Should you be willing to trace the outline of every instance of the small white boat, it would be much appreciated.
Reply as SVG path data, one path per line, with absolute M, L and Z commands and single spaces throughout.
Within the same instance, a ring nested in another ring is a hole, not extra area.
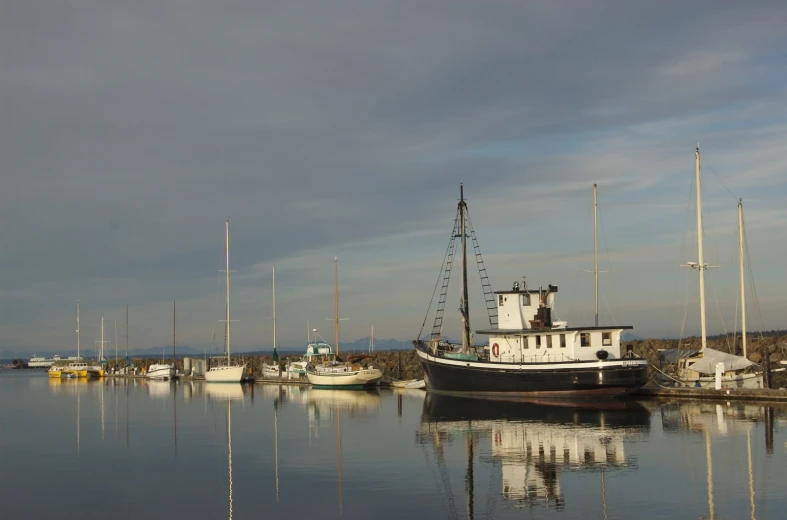
M 262 373 L 264 377 L 277 377 L 275 378 L 281 377 L 281 370 L 279 365 L 275 364 L 271 365 L 264 362 L 262 368 Z
M 157 380 L 169 380 L 175 378 L 175 370 L 174 365 L 170 364 L 157 363 L 151 365 L 146 372 L 146 377 L 150 379 Z
M 425 387 L 424 380 L 412 379 L 408 380 L 404 380 L 400 381 L 396 380 L 390 382 L 390 386 L 396 388 L 421 388 Z M 409 385 L 415 385 L 413 386 L 407 386 Z

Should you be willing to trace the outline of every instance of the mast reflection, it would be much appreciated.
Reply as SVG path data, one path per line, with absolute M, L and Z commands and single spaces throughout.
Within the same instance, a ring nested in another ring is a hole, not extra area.
M 433 446 L 444 488 L 450 486 L 446 470 L 444 446 L 463 438 L 466 452 L 466 471 L 465 482 L 467 517 L 474 518 L 473 464 L 475 460 L 500 466 L 500 494 L 514 506 L 521 508 L 543 507 L 563 509 L 567 501 L 560 486 L 562 471 L 584 471 L 599 472 L 602 508 L 606 515 L 604 474 L 616 469 L 630 467 L 632 462 L 625 454 L 624 441 L 649 431 L 651 413 L 639 403 L 626 401 L 588 402 L 556 400 L 507 400 L 460 397 L 428 393 L 424 401 L 421 424 L 416 435 L 416 443 Z M 450 489 L 444 489 L 450 508 L 454 507 Z M 491 459 L 481 456 L 486 451 L 491 453 Z

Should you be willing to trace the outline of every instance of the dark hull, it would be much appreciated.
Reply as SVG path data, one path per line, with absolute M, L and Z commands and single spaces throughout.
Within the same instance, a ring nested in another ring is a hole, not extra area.
M 495 363 L 475 363 L 470 366 L 443 363 L 432 357 L 425 359 L 419 356 L 424 371 L 428 390 L 433 391 L 460 394 L 484 394 L 500 396 L 532 396 L 582 398 L 596 398 L 619 397 L 635 391 L 648 382 L 647 365 L 623 366 L 610 364 L 588 363 L 577 363 L 572 368 L 554 368 L 545 363 L 536 368 L 525 370 L 504 370 Z
M 424 401 L 422 417 L 422 422 L 434 423 L 460 421 L 523 421 L 576 426 L 577 425 L 618 428 L 633 427 L 644 429 L 650 426 L 650 411 L 636 401 L 607 399 L 596 401 L 584 399 L 575 400 L 565 399 L 546 400 L 546 399 L 479 397 L 456 396 L 438 393 L 428 393 Z

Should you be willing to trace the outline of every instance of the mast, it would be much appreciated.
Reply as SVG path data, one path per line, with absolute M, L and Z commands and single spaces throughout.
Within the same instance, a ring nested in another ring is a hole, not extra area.
M 127 361 L 128 359 L 128 304 L 126 304 L 126 340 L 125 355 Z
M 335 257 L 334 270 L 335 285 L 334 289 L 335 311 L 335 341 L 336 349 L 335 354 L 337 358 L 339 354 L 339 308 L 338 285 L 338 253 Z
M 117 320 L 114 320 L 115 334 L 115 358 L 115 363 L 117 363 L 117 346 L 118 342 L 117 335 Z
M 176 344 L 176 303 L 177 302 L 173 301 L 173 365 L 174 367 L 176 356 L 176 352 L 175 348 Z
M 231 338 L 230 331 L 231 327 L 230 320 L 230 281 L 229 258 L 229 218 L 227 218 L 225 222 L 225 240 L 226 262 L 226 341 L 227 359 L 228 367 L 230 362 L 230 348 Z
M 739 242 L 739 258 L 740 280 L 741 307 L 742 319 L 741 325 L 742 333 L 742 349 L 743 357 L 747 358 L 746 331 L 746 309 L 745 290 L 744 267 L 744 248 L 743 225 L 743 220 L 742 199 L 739 199 L 738 206 L 738 220 Z
M 460 226 L 462 255 L 462 292 L 460 304 L 460 308 L 462 316 L 463 331 L 462 332 L 462 345 L 461 349 L 462 353 L 467 353 L 471 342 L 470 337 L 469 309 L 468 296 L 467 271 L 467 255 L 466 218 L 467 206 L 463 196 L 463 185 L 460 183 L 460 198 L 459 207 L 461 227 Z
M 104 319 L 102 315 L 101 320 L 101 332 L 100 336 L 101 338 L 100 345 L 101 343 L 100 351 L 99 360 L 103 359 L 104 341 Z
M 704 264 L 703 237 L 702 212 L 701 207 L 701 188 L 700 165 L 700 157 L 699 146 L 697 146 L 695 153 L 695 172 L 696 194 L 697 229 L 698 249 L 698 262 L 690 262 L 682 266 L 699 270 L 700 313 L 701 329 L 701 353 L 707 348 L 706 329 L 705 296 L 705 270 L 711 267 L 718 267 Z
M 595 315 L 595 326 L 598 327 L 599 321 L 598 298 L 598 255 L 597 232 L 597 184 L 593 184 L 593 194 L 594 216 L 594 231 L 593 235 L 594 239 L 594 287 Z
M 77 327 L 76 331 L 77 337 L 77 361 L 79 361 L 80 357 L 80 333 L 79 329 L 80 327 L 79 306 L 79 299 L 77 302 Z
M 703 244 L 703 233 L 701 203 L 700 157 L 699 146 L 697 146 L 695 154 L 695 171 L 696 193 L 697 226 L 698 240 L 698 263 L 697 268 L 699 272 L 700 306 L 701 328 L 701 350 L 705 350 L 707 346 L 706 333 L 705 298 L 705 281 L 704 272 L 705 270 Z
M 272 295 L 273 317 L 273 360 L 277 362 L 278 360 L 278 356 L 276 350 L 276 311 L 275 288 L 275 264 L 272 268 Z

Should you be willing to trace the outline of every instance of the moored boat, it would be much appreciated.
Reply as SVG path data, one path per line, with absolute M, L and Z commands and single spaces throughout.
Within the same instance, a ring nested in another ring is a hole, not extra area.
M 244 375 L 245 365 L 231 365 L 230 347 L 231 333 L 230 306 L 230 280 L 229 257 L 229 219 L 226 219 L 225 224 L 226 281 L 226 317 L 225 324 L 226 330 L 225 340 L 227 360 L 227 365 L 209 367 L 205 374 L 205 380 L 208 382 L 240 382 Z
M 336 355 L 324 355 L 322 362 L 312 362 L 307 365 L 306 370 L 307 377 L 312 386 L 319 388 L 356 389 L 368 387 L 376 385 L 382 377 L 382 372 L 370 366 L 365 368 L 358 364 L 348 364 L 343 362 L 338 358 L 339 348 L 339 321 L 338 276 L 338 255 L 334 261 L 334 288 L 335 312 L 334 320 Z
M 148 379 L 161 380 L 169 380 L 175 378 L 175 368 L 173 364 L 157 363 L 149 366 L 146 372 L 146 376 Z
M 647 382 L 647 360 L 638 358 L 630 351 L 622 353 L 620 344 L 622 332 L 632 326 L 603 326 L 569 327 L 566 322 L 553 319 L 552 312 L 558 287 L 553 285 L 530 290 L 523 279 L 521 286 L 517 280 L 508 291 L 491 291 L 467 212 L 467 205 L 460 189 L 460 198 L 448 256 L 440 275 L 444 283 L 430 340 L 417 339 L 413 342 L 425 374 L 426 387 L 432 391 L 458 393 L 502 395 L 535 395 L 565 397 L 616 397 L 635 391 Z M 469 319 L 466 252 L 468 234 L 473 239 L 492 328 L 475 332 L 490 336 L 486 346 L 473 345 Z M 442 339 L 442 323 L 451 262 L 458 237 L 461 243 L 462 279 L 461 307 L 462 343 L 454 344 Z

